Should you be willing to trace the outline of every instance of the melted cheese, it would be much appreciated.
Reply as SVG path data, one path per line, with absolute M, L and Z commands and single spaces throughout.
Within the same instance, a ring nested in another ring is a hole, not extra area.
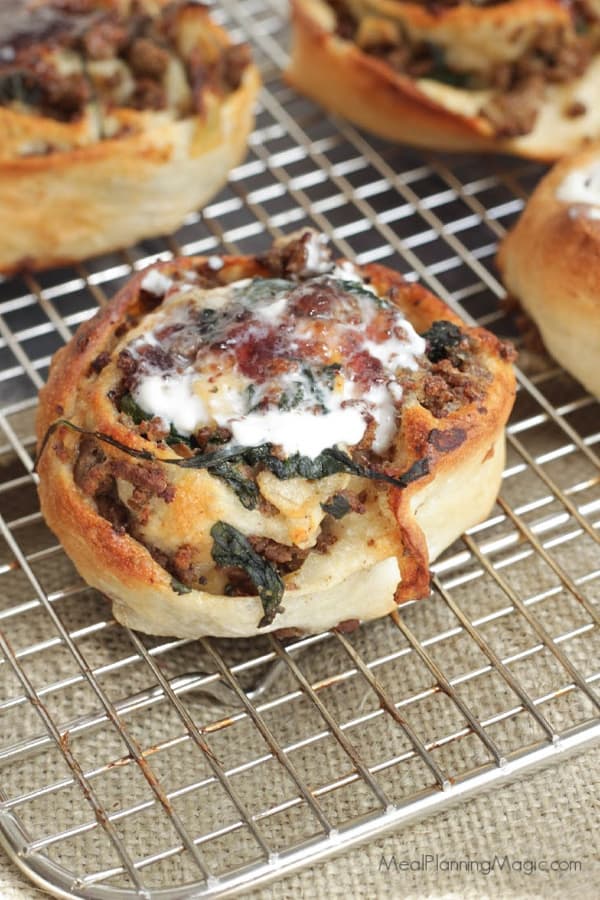
M 306 263 L 305 267 L 306 271 L 315 274 L 324 274 L 331 270 L 330 253 L 328 249 L 328 239 L 326 235 L 321 234 L 314 232 L 310 232 L 305 244 L 306 254 Z
M 141 288 L 146 291 L 156 296 L 162 296 L 172 287 L 174 283 L 172 279 L 162 273 L 159 269 L 151 268 L 145 275 L 141 282 Z

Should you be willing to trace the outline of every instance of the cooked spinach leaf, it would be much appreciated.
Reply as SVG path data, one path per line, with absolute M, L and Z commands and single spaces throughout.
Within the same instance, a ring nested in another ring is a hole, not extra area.
M 456 71 L 448 66 L 444 49 L 436 45 L 430 44 L 429 47 L 433 60 L 433 64 L 431 68 L 423 77 L 432 79 L 451 86 L 464 88 L 469 86 L 470 78 L 469 73 Z
M 201 309 L 196 327 L 200 335 L 207 340 L 211 337 L 219 320 L 223 315 L 222 311 L 213 308 L 208 307 Z
M 129 416 L 137 426 L 146 421 L 153 419 L 153 414 L 148 413 L 141 408 L 130 393 L 126 393 L 121 398 L 119 402 L 119 410 Z M 192 447 L 194 444 L 192 437 L 180 434 L 171 423 L 169 435 L 166 438 L 166 444 L 171 445 L 182 443 L 188 446 Z
M 301 403 L 304 398 L 304 388 L 301 382 L 295 382 L 292 390 L 284 392 L 279 399 L 278 408 L 283 411 L 288 411 L 297 407 Z
M 390 306 L 389 301 L 385 298 L 380 297 L 372 291 L 367 289 L 361 281 L 350 281 L 339 279 L 334 279 L 338 287 L 346 292 L 367 298 L 376 306 Z
M 453 349 L 461 342 L 463 335 L 459 327 L 452 323 L 446 320 L 436 320 L 427 331 L 421 335 L 426 341 L 426 354 L 431 363 L 436 363 L 451 356 Z
M 326 385 L 329 390 L 333 390 L 335 383 L 335 377 L 342 368 L 341 363 L 333 363 L 323 366 L 321 373 Z
M 429 470 L 429 462 L 426 457 L 416 461 L 403 475 L 395 476 L 357 463 L 345 452 L 335 447 L 326 449 L 314 459 L 296 454 L 282 460 L 270 452 L 270 444 L 257 448 L 253 448 L 243 451 L 243 457 L 249 465 L 261 463 L 279 479 L 286 480 L 296 477 L 301 477 L 311 480 L 317 480 L 333 474 L 345 472 L 372 480 L 384 482 L 396 487 L 404 488 L 411 482 L 428 474 Z
M 246 299 L 252 302 L 273 298 L 278 294 L 292 289 L 296 286 L 293 282 L 282 279 L 273 279 L 255 278 L 248 286 L 241 286 L 236 290 Z
M 153 415 L 145 411 L 139 406 L 130 393 L 125 393 L 121 398 L 119 402 L 119 410 L 130 417 L 135 424 L 140 424 L 144 421 L 152 419 Z
M 351 505 L 347 498 L 342 494 L 336 494 L 326 502 L 321 504 L 321 508 L 327 513 L 337 520 L 341 519 L 351 511 Z
M 254 550 L 246 537 L 230 524 L 221 521 L 214 524 L 210 531 L 213 541 L 212 556 L 217 566 L 241 568 L 246 573 L 256 588 L 263 606 L 264 614 L 258 627 L 264 627 L 272 622 L 276 614 L 281 611 L 280 602 L 284 592 L 284 583 L 274 567 Z
M 302 373 L 307 381 L 311 393 L 319 407 L 325 412 L 326 408 L 322 389 L 312 369 L 307 366 L 302 366 Z
M 402 489 L 412 482 L 429 474 L 429 459 L 425 457 L 414 462 L 407 471 L 398 476 L 357 463 L 345 452 L 335 447 L 326 449 L 314 459 L 298 454 L 282 459 L 272 453 L 272 446 L 268 443 L 255 448 L 231 447 L 207 453 L 197 454 L 189 458 L 162 459 L 150 451 L 133 449 L 104 433 L 85 429 L 65 419 L 59 419 L 49 427 L 43 440 L 37 459 L 39 460 L 52 434 L 62 425 L 115 447 L 136 459 L 155 461 L 184 468 L 205 469 L 212 472 L 226 462 L 243 462 L 250 466 L 261 464 L 281 480 L 302 477 L 313 481 L 335 473 L 345 472 L 376 481 L 380 481 Z
M 173 591 L 181 595 L 189 593 L 193 590 L 178 579 L 173 576 L 171 579 L 170 585 Z
M 184 444 L 192 448 L 195 444 L 193 437 L 181 435 L 171 423 L 169 435 L 166 437 L 165 442 L 169 445 Z
M 249 510 L 253 510 L 257 507 L 259 500 L 259 491 L 255 482 L 251 479 L 244 476 L 234 464 L 229 462 L 223 462 L 209 469 L 211 474 L 223 480 L 234 492 L 244 507 Z

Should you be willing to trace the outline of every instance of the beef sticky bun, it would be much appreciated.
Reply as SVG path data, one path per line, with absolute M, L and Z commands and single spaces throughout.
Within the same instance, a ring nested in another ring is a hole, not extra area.
M 331 264 L 322 238 L 308 231 L 279 242 L 263 257 L 181 258 L 153 266 L 137 276 L 54 357 L 47 386 L 42 390 L 37 427 L 39 486 L 43 513 L 84 578 L 112 599 L 118 620 L 145 632 L 183 636 L 250 636 L 263 630 L 312 631 L 385 614 L 402 602 L 429 593 L 429 563 L 466 528 L 486 517 L 497 493 L 504 461 L 504 426 L 515 396 L 510 348 L 483 329 L 467 328 L 441 301 L 382 265 Z
M 593 394 L 600 398 L 600 369 L 598 362 L 600 343 L 600 146 L 596 145 L 562 161 L 539 183 L 518 222 L 501 245 L 498 262 L 507 290 L 520 303 L 537 327 L 548 351 Z
M 242 159 L 253 120 L 253 107 L 259 80 L 246 45 L 233 45 L 224 31 L 212 22 L 205 7 L 185 0 L 166 3 L 162 0 L 1 0 L 0 17 L 0 271 L 59 264 L 110 250 L 178 227 L 188 213 L 207 201 L 225 181 L 228 171 Z
M 554 160 L 600 134 L 600 0 L 459 0 L 412 0 L 292 0 L 294 29 L 292 59 L 287 76 L 293 85 L 331 110 L 388 139 L 426 147 L 454 150 L 494 150 L 547 160 Z

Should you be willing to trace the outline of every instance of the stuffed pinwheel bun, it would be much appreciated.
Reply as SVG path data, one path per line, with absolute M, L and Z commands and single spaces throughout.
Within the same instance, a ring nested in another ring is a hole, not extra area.
M 246 45 L 233 45 L 226 33 L 212 21 L 205 6 L 183 0 L 14 0 L 3 0 L 0 12 L 0 272 L 60 264 L 102 253 L 179 227 L 187 214 L 204 204 L 224 184 L 229 170 L 244 158 L 259 80 Z
M 453 150 L 505 152 L 545 160 L 556 159 L 600 135 L 600 4 L 595 0 L 567 4 L 557 0 L 412 0 L 292 0 L 293 28 L 292 58 L 287 75 L 293 85 L 327 108 L 388 139 L 424 147 Z
M 113 600 L 115 617 L 132 627 L 153 634 L 247 636 L 265 631 L 310 632 L 380 616 L 429 592 L 429 563 L 465 529 L 485 518 L 494 502 L 504 463 L 504 426 L 515 396 L 511 349 L 485 330 L 466 327 L 439 299 L 382 265 L 331 264 L 323 239 L 308 230 L 278 243 L 262 257 L 178 258 L 142 271 L 55 356 L 41 399 L 38 418 L 40 495 L 43 513 L 85 580 Z

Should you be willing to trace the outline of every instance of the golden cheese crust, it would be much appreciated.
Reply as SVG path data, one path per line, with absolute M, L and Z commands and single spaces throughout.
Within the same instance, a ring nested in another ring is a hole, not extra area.
M 286 76 L 291 85 L 326 107 L 386 139 L 428 148 L 457 151 L 502 152 L 551 162 L 600 135 L 600 110 L 595 100 L 600 86 L 600 60 L 597 18 L 593 18 L 592 38 L 580 38 L 570 10 L 556 0 L 515 0 L 484 6 L 461 2 L 448 7 L 388 0 L 346 0 L 341 4 L 315 0 L 291 0 L 293 17 L 292 56 Z M 334 12 L 340 5 L 353 16 L 354 37 L 345 34 Z M 422 53 L 428 57 L 423 67 Z
M 593 217 L 594 207 L 558 199 L 557 191 L 569 175 L 590 166 L 600 165 L 600 149 L 596 145 L 562 161 L 539 183 L 515 227 L 511 230 L 501 245 L 497 260 L 506 289 L 523 307 L 536 324 L 548 351 L 594 395 L 600 398 L 600 371 L 598 367 L 598 349 L 600 345 L 600 219 Z M 600 205 L 594 211 L 600 215 Z
M 262 497 L 258 508 L 246 508 L 229 486 L 205 468 L 185 468 L 167 461 L 177 460 L 183 450 L 152 439 L 114 406 L 120 374 L 114 358 L 128 328 L 139 329 L 148 313 L 148 294 L 140 287 L 149 270 L 137 274 L 106 308 L 81 326 L 71 342 L 54 356 L 47 385 L 41 391 L 37 423 L 39 491 L 43 515 L 86 581 L 112 598 L 115 617 L 125 624 L 149 633 L 185 636 L 247 636 L 273 630 L 313 632 L 353 621 L 380 617 L 401 603 L 429 594 L 429 563 L 465 529 L 485 518 L 495 500 L 504 464 L 504 426 L 513 403 L 515 388 L 510 349 L 486 330 L 466 327 L 438 298 L 379 264 L 357 269 L 382 296 L 390 299 L 421 334 L 441 320 L 460 329 L 463 374 L 446 359 L 436 367 L 424 359 L 419 383 L 405 380 L 400 424 L 384 469 L 387 474 L 411 473 L 400 486 L 342 471 L 314 479 L 298 476 L 284 481 L 259 465 L 254 475 Z M 266 623 L 258 595 L 223 590 L 225 579 L 218 566 L 208 567 L 216 522 L 230 523 L 259 549 L 268 545 L 285 553 L 269 557 L 278 561 L 300 552 L 300 564 L 281 572 L 285 588 L 280 611 Z M 226 285 L 241 279 L 281 277 L 269 257 L 223 257 L 220 269 L 212 258 L 180 258 L 152 267 L 166 277 L 199 277 L 206 285 Z M 136 528 L 116 522 L 102 505 L 109 495 L 104 479 L 109 471 L 125 517 L 137 513 Z M 361 499 L 340 519 L 326 513 L 322 505 L 340 493 Z M 187 575 L 178 567 L 183 559 L 201 561 L 205 577 L 180 590 Z M 125 453 L 123 448 L 152 454 L 148 460 Z M 101 432 L 100 442 L 89 434 Z
M 78 37 L 64 29 L 76 27 L 52 0 L 24 11 L 28 18 L 24 33 L 1 34 L 0 81 L 0 229 L 4 235 L 0 249 L 0 273 L 55 266 L 99 254 L 178 228 L 187 214 L 205 204 L 225 182 L 229 171 L 243 159 L 253 123 L 253 109 L 260 82 L 256 67 L 244 57 L 230 85 L 219 79 L 221 62 L 236 51 L 226 33 L 211 20 L 205 7 L 183 2 L 171 5 L 150 0 L 90 0 L 79 5 L 87 12 L 74 16 Z M 53 13 L 46 32 L 36 33 L 40 9 Z M 139 22 L 153 39 L 134 37 Z

